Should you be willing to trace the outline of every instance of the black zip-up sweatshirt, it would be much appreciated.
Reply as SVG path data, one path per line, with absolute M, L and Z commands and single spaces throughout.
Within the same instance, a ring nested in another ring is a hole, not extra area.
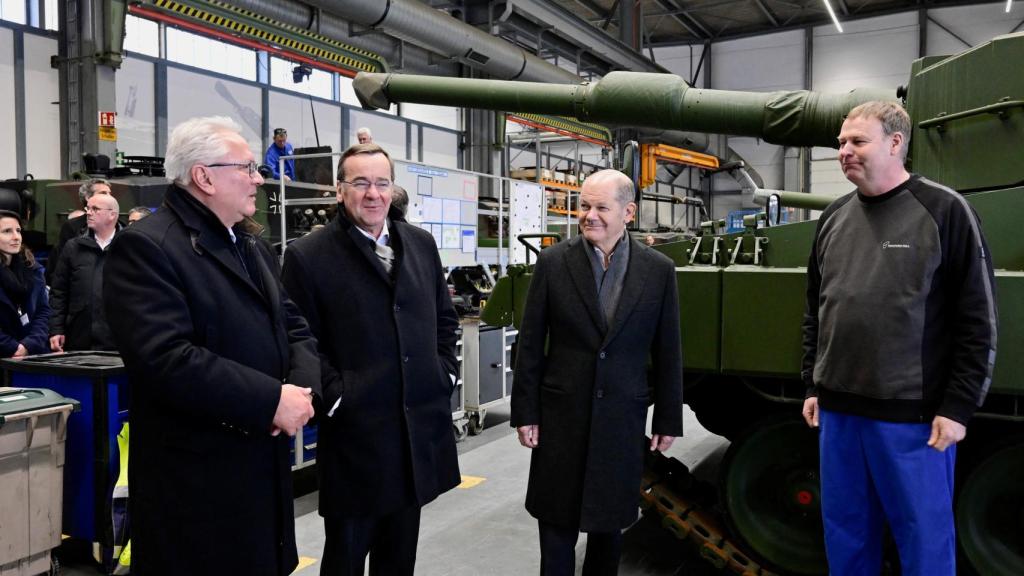
M 909 180 L 880 196 L 870 197 L 854 192 L 835 200 L 820 216 L 808 266 L 807 306 L 803 326 L 803 378 L 810 396 L 818 396 L 821 408 L 895 422 L 929 422 L 937 414 L 965 424 L 984 400 L 989 389 L 996 350 L 997 326 L 992 265 L 976 213 L 959 193 L 914 174 Z

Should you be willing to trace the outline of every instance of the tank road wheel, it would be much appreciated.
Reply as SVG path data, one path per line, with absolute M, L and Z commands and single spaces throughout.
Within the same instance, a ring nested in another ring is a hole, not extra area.
M 730 528 L 760 558 L 787 573 L 802 574 L 822 574 L 827 572 L 820 504 L 819 475 L 819 460 L 817 434 L 798 418 L 773 416 L 758 422 L 732 442 L 722 462 L 721 477 L 722 500 Z
M 969 562 L 977 573 L 986 576 L 1019 575 L 1024 564 L 1024 540 L 1020 534 L 1024 523 L 1024 489 L 1020 483 L 1024 475 L 1024 444 L 1018 443 L 993 452 L 971 471 L 959 493 L 956 511 L 957 521 L 957 531 L 961 547 Z

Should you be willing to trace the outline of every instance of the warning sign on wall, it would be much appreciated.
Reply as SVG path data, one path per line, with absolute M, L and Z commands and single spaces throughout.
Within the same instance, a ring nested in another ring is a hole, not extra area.
M 100 111 L 98 114 L 98 126 L 103 127 L 114 127 L 116 118 L 116 112 L 110 111 Z
M 98 135 L 100 140 L 107 141 L 117 141 L 117 132 L 115 127 L 109 126 L 100 126 L 98 129 Z

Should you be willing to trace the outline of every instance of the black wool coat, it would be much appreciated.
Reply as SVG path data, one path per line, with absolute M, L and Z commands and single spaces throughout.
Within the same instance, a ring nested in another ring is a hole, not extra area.
M 182 188 L 170 186 L 161 209 L 125 231 L 111 244 L 104 272 L 107 319 L 127 369 L 131 398 L 131 433 L 129 473 L 133 575 L 231 575 L 284 576 L 297 566 L 288 437 L 271 435 L 273 418 L 280 398 L 282 381 L 319 390 L 320 375 L 315 342 L 305 321 L 280 287 L 275 258 L 267 247 L 236 225 L 234 230 L 247 257 L 248 275 L 236 253 L 226 229 L 214 215 Z
M 50 289 L 50 304 L 52 311 L 48 332 L 51 336 L 61 334 L 65 335 L 64 350 L 113 350 L 114 346 L 103 308 L 103 269 L 107 254 L 97 243 L 92 232 L 87 230 L 84 235 L 73 238 L 66 244 L 57 261 Z M 115 234 L 121 234 L 119 229 Z
M 321 482 L 319 508 L 321 516 L 379 516 L 413 505 L 424 505 L 460 482 L 449 398 L 454 387 L 450 376 L 458 371 L 455 349 L 458 320 L 449 295 L 434 238 L 416 226 L 389 220 L 390 241 L 396 256 L 393 281 L 385 272 L 368 239 L 348 219 L 340 206 L 338 216 L 327 226 L 291 243 L 285 253 L 282 275 L 285 288 L 303 312 L 319 342 L 323 380 L 318 413 L 319 429 L 317 459 Z M 326 413 L 341 399 L 332 417 Z
M 674 264 L 667 257 L 634 240 L 614 321 L 609 329 L 605 329 L 589 255 L 590 245 L 579 236 L 541 251 L 532 277 L 520 331 L 511 406 L 512 426 L 539 425 L 539 444 L 533 451 L 525 508 L 535 517 L 549 523 L 590 532 L 612 532 L 628 526 L 637 519 L 648 404 L 654 403 L 652 434 L 682 436 L 682 354 Z

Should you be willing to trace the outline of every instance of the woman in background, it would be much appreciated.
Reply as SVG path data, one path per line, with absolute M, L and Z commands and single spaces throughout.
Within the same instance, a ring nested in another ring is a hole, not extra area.
M 43 268 L 36 263 L 30 251 L 22 245 L 21 218 L 14 212 L 0 210 L 0 258 L 2 262 L 0 269 L 0 357 L 9 358 L 49 352 L 48 337 L 48 324 L 50 312 L 46 291 Z

